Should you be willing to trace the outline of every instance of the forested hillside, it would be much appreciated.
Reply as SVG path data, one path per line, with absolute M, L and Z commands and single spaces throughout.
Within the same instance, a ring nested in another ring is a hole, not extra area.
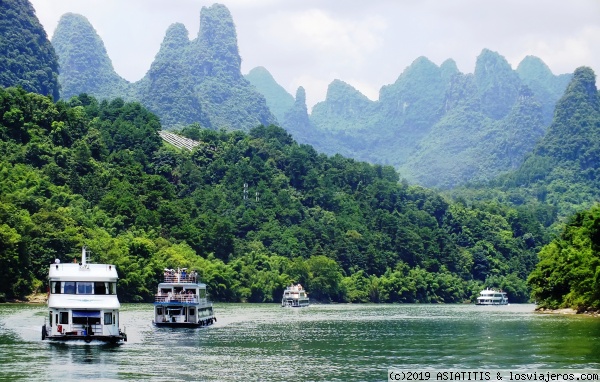
M 590 208 L 600 200 L 600 187 L 599 170 L 600 150 L 598 144 L 600 140 L 600 99 L 593 70 L 587 67 L 579 67 L 576 71 L 564 94 L 557 103 L 552 123 L 544 136 L 518 169 L 508 173 L 488 183 L 484 183 L 457 190 L 453 194 L 476 200 L 495 200 L 516 205 L 536 206 L 539 220 L 548 225 L 554 224 L 557 233 L 573 214 Z
M 248 104 L 238 102 L 255 94 L 248 82 L 241 79 L 234 26 L 227 8 L 218 5 L 203 10 L 199 38 L 189 41 L 184 25 L 174 24 L 167 32 L 161 50 L 146 77 L 132 88 L 115 74 L 101 42 L 85 18 L 66 14 L 56 44 L 69 53 L 64 66 L 79 76 L 64 84 L 70 90 L 82 84 L 103 94 L 99 100 L 84 93 L 56 102 L 56 58 L 28 2 L 7 1 L 1 18 L 1 47 L 11 50 L 0 59 L 3 82 L 0 87 L 0 279 L 0 302 L 43 290 L 48 265 L 57 258 L 67 262 L 78 256 L 84 244 L 92 252 L 92 261 L 117 264 L 121 280 L 118 291 L 124 301 L 149 301 L 165 266 L 197 269 L 215 301 L 275 302 L 289 282 L 301 282 L 316 301 L 383 302 L 460 302 L 473 299 L 483 286 L 504 288 L 513 303 L 529 299 L 528 279 L 535 299 L 544 307 L 573 307 L 579 310 L 600 309 L 598 240 L 599 190 L 600 99 L 593 70 L 578 67 L 567 86 L 564 76 L 554 76 L 539 59 L 527 57 L 514 72 L 501 56 L 484 50 L 473 75 L 460 74 L 451 59 L 438 67 L 421 57 L 393 84 L 382 89 L 380 100 L 374 103 L 340 80 L 331 84 L 327 102 L 316 106 L 312 113 L 331 127 L 329 135 L 310 118 L 302 86 L 282 119 L 289 131 L 271 124 L 247 125 L 272 118 L 260 96 Z M 444 195 L 408 183 L 391 165 L 370 164 L 349 158 L 355 148 L 368 152 L 370 161 L 394 153 L 381 147 L 400 139 L 396 154 L 426 179 L 441 169 L 436 185 L 451 188 L 469 179 L 485 179 L 502 169 L 517 168 L 495 179 L 454 189 Z M 160 140 L 161 119 L 149 110 L 164 108 L 163 99 L 170 100 L 169 115 L 187 117 L 190 123 L 172 119 L 179 133 L 200 142 L 192 151 L 176 149 Z M 110 96 L 120 89 L 145 93 L 142 104 Z M 333 147 L 347 155 L 327 155 L 302 142 Z M 280 91 L 264 72 L 258 74 L 268 89 Z M 378 135 L 363 135 L 362 125 L 378 126 Z M 249 131 L 214 129 L 220 126 L 246 126 Z M 420 151 L 407 156 L 406 150 L 416 143 Z M 400 135 L 388 117 L 403 125 Z M 547 111 L 560 95 L 551 119 Z M 192 93 L 187 82 L 200 78 Z M 85 37 L 83 45 L 73 43 L 79 35 Z M 548 232 L 561 233 L 551 243 Z M 451 158 L 460 158 L 461 166 L 452 165 Z M 80 66 L 87 60 L 98 65 Z
M 528 278 L 533 290 L 532 295 L 537 301 L 540 308 L 573 308 L 580 312 L 600 310 L 600 207 L 596 206 L 590 210 L 577 213 L 568 223 L 560 236 L 544 247 L 539 256 L 540 260 L 536 268 Z
M 29 91 L 51 96 L 55 99 L 59 99 L 58 68 L 58 62 L 54 49 L 48 40 L 47 35 L 36 16 L 33 8 L 28 0 L 2 0 L 0 4 L 0 87 L 20 86 Z
M 62 16 L 52 38 L 52 45 L 57 53 L 60 66 L 60 72 L 59 79 L 61 87 L 60 94 L 61 98 L 68 99 L 81 93 L 93 94 L 101 99 L 120 97 L 128 98 L 130 84 L 116 73 L 114 69 L 103 42 L 86 18 L 78 14 L 68 13 Z
M 124 301 L 148 301 L 165 266 L 197 268 L 216 301 L 274 301 L 290 281 L 302 282 L 316 301 L 387 301 L 456 302 L 470 299 L 484 284 L 506 288 L 515 302 L 528 299 L 525 279 L 534 266 L 536 252 L 546 241 L 540 226 L 524 209 L 509 209 L 498 204 L 481 203 L 474 207 L 450 202 L 429 190 L 399 182 L 393 167 L 367 164 L 338 156 L 327 157 L 308 146 L 297 144 L 283 129 L 273 126 L 255 128 L 248 132 L 217 132 L 190 126 L 183 133 L 200 138 L 201 144 L 190 153 L 163 145 L 157 133 L 160 128 L 159 119 L 138 104 L 116 100 L 99 102 L 88 96 L 73 97 L 70 101 L 54 103 L 48 98 L 16 89 L 0 90 L 0 188 L 0 270 L 3 280 L 1 293 L 7 298 L 20 297 L 41 286 L 53 258 L 69 261 L 86 245 L 97 261 L 116 263 L 121 278 L 120 293 Z M 243 184 L 248 183 L 246 199 Z

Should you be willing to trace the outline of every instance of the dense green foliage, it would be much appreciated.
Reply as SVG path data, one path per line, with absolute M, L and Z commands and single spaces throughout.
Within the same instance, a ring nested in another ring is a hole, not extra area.
M 0 4 L 0 87 L 20 86 L 29 91 L 51 96 L 55 99 L 59 99 L 58 61 L 54 50 L 47 37 L 46 33 L 36 17 L 34 9 L 28 0 L 2 0 Z
M 123 98 L 127 97 L 129 83 L 115 72 L 104 45 L 101 39 L 85 17 L 70 12 L 62 16 L 55 31 L 51 42 L 57 54 L 60 66 L 59 82 L 61 87 L 60 96 L 65 100 L 81 93 L 92 94 L 101 99 L 113 98 L 118 96 Z
M 144 78 L 136 84 L 138 98 L 148 109 L 161 116 L 161 125 L 166 126 L 175 126 L 195 123 L 199 123 L 207 127 L 211 125 L 210 119 L 203 110 L 200 100 L 195 96 L 193 87 L 189 85 L 193 83 L 188 63 L 183 59 L 186 55 L 189 43 L 188 33 L 184 25 L 178 23 L 170 26 L 162 43 L 161 48 Z
M 557 103 L 552 123 L 544 136 L 519 168 L 490 182 L 472 185 L 454 190 L 453 195 L 464 200 L 495 200 L 500 203 L 526 209 L 558 237 L 539 252 L 539 264 L 528 280 L 540 307 L 551 308 L 571 307 L 578 310 L 599 309 L 600 284 L 598 280 L 598 242 L 597 223 L 600 212 L 596 205 L 600 195 L 600 181 L 598 174 L 600 152 L 598 146 L 600 139 L 600 97 L 595 84 L 595 74 L 589 67 L 579 67 L 575 72 L 562 97 Z
M 542 249 L 539 255 L 539 262 L 536 268 L 531 274 L 528 281 L 532 285 L 533 297 L 537 300 L 540 307 L 553 309 L 562 308 L 573 308 L 579 311 L 594 310 L 600 310 L 600 206 L 596 206 L 590 210 L 576 214 L 566 226 L 560 237 L 554 240 Z
M 518 169 L 501 176 L 489 183 L 474 185 L 454 193 L 467 199 L 486 200 L 494 200 L 515 205 L 530 206 L 537 211 L 538 219 L 546 226 L 554 225 L 554 231 L 558 232 L 569 217 L 580 211 L 588 209 L 600 199 L 600 188 L 599 167 L 600 149 L 598 145 L 600 138 L 600 98 L 595 83 L 595 73 L 588 67 L 579 67 L 575 72 L 572 79 L 562 97 L 557 103 L 553 120 L 546 133 Z
M 121 276 L 120 291 L 124 301 L 149 301 L 164 267 L 186 267 L 198 270 L 214 299 L 224 301 L 273 301 L 279 299 L 282 289 L 291 281 L 303 283 L 316 301 L 456 302 L 470 299 L 484 284 L 506 288 L 514 302 L 529 298 L 525 279 L 534 266 L 536 252 L 546 241 L 539 225 L 527 211 L 484 202 L 472 207 L 450 202 L 428 190 L 398 182 L 398 175 L 391 167 L 362 163 L 339 156 L 327 157 L 311 147 L 297 144 L 283 129 L 273 126 L 253 128 L 249 133 L 206 130 L 192 125 L 181 132 L 200 139 L 201 143 L 192 153 L 163 145 L 157 133 L 160 128 L 158 119 L 137 103 L 126 103 L 119 99 L 99 102 L 85 95 L 54 104 L 49 98 L 15 89 L 0 90 L 0 262 L 1 292 L 9 298 L 20 297 L 39 287 L 46 276 L 47 266 L 55 257 L 68 262 L 86 245 L 96 261 L 115 263 Z M 244 183 L 248 183 L 248 198 L 244 198 Z

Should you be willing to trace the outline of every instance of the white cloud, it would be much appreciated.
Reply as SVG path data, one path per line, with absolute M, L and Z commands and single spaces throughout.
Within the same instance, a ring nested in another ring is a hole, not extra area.
M 589 26 L 584 28 L 578 33 L 567 37 L 557 38 L 553 40 L 544 39 L 542 36 L 536 36 L 529 39 L 521 55 L 521 60 L 527 53 L 541 58 L 550 68 L 554 74 L 571 73 L 579 66 L 592 66 L 597 59 L 597 47 L 600 47 L 600 26 Z M 600 72 L 596 72 L 597 76 Z

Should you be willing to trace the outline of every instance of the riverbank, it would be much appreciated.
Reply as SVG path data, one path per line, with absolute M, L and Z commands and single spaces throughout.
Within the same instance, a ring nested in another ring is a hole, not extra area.
M 41 293 L 35 293 L 27 296 L 26 296 L 24 300 L 18 299 L 8 299 L 4 301 L 0 301 L 0 302 L 15 303 L 26 303 L 41 304 L 45 304 L 47 301 L 47 294 Z
M 580 314 L 593 316 L 596 317 L 600 317 L 600 312 L 596 311 L 579 311 L 575 309 L 569 308 L 556 309 L 542 308 L 540 307 L 535 309 L 535 312 L 545 314 L 557 314 L 572 315 L 576 315 Z

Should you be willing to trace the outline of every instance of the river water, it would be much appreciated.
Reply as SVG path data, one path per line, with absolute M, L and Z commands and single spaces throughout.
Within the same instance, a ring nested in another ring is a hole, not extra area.
M 152 304 L 122 304 L 121 321 L 128 336 L 128 342 L 118 346 L 79 343 L 57 344 L 41 341 L 41 327 L 46 316 L 46 305 L 22 304 L 0 304 L 0 380 L 55 381 L 320 381 L 387 381 L 387 369 L 393 367 L 407 369 L 490 369 L 600 369 L 600 318 L 586 316 L 534 314 L 534 305 L 513 304 L 500 307 L 480 307 L 466 304 L 446 305 L 404 304 L 348 304 L 314 305 L 302 309 L 282 308 L 276 304 L 214 304 L 218 322 L 211 327 L 194 329 L 157 328 L 152 325 Z

